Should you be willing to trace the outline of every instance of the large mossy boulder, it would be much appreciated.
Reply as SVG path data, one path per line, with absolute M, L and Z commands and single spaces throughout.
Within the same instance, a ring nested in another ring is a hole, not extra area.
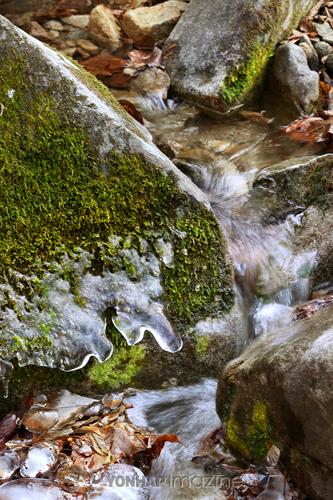
M 147 130 L 127 115 L 104 86 L 75 64 L 19 30 L 0 16 L 0 191 L 0 252 L 1 256 L 0 307 L 0 341 L 1 373 L 4 378 L 12 371 L 11 359 L 16 358 L 21 366 L 29 364 L 72 370 L 84 365 L 93 356 L 102 362 L 110 358 L 116 328 L 131 346 L 142 340 L 145 330 L 150 331 L 163 349 L 173 352 L 181 348 L 182 338 L 199 322 L 209 316 L 218 318 L 229 310 L 233 302 L 231 267 L 227 258 L 223 235 L 204 195 L 154 146 Z
M 230 446 L 248 459 L 258 462 L 264 462 L 268 450 L 272 444 L 278 446 L 282 452 L 282 457 L 300 488 L 304 490 L 308 498 L 326 500 L 332 497 L 333 485 L 333 394 L 332 390 L 333 378 L 333 310 L 331 306 L 320 311 L 310 319 L 299 321 L 284 329 L 264 335 L 238 358 L 230 363 L 222 373 L 219 380 L 217 398 L 217 411 L 225 427 L 227 440 Z
M 231 2 L 216 0 L 192 0 L 190 4 L 171 34 L 167 42 L 170 52 L 166 65 L 175 91 L 185 98 L 211 108 L 225 110 L 250 98 L 254 90 L 262 80 L 265 69 L 270 58 L 273 54 L 276 46 L 291 30 L 297 26 L 300 20 L 316 2 L 315 0 L 237 0 Z

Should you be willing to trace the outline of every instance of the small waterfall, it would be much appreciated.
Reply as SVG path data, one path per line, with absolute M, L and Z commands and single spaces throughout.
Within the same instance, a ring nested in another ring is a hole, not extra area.
M 233 164 L 227 166 L 224 161 L 224 168 L 206 168 L 202 170 L 202 188 L 207 193 L 227 240 L 230 254 L 234 267 L 236 284 L 242 296 L 246 314 L 249 320 L 249 337 L 252 338 L 265 332 L 273 327 L 284 326 L 292 319 L 292 307 L 309 299 L 311 287 L 310 275 L 315 265 L 316 252 L 296 253 L 293 247 L 293 238 L 295 229 L 301 222 L 301 215 L 289 215 L 286 220 L 267 224 L 263 222 L 262 214 L 265 207 L 257 207 L 249 209 L 246 205 L 247 195 L 254 178 L 254 171 L 240 173 Z

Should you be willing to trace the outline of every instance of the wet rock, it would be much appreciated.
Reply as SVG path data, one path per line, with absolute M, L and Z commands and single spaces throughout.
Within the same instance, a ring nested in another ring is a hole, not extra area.
M 319 57 L 319 59 L 321 59 L 331 53 L 333 50 L 332 46 L 329 43 L 321 41 L 320 42 L 316 42 L 314 45 L 314 47 Z
M 122 46 L 121 35 L 121 30 L 117 20 L 110 9 L 103 5 L 98 5 L 91 11 L 89 23 L 89 32 L 91 37 L 98 43 L 114 51 L 118 49 Z
M 316 266 L 312 273 L 312 281 L 314 287 L 321 285 L 328 282 L 333 281 L 333 211 L 332 207 L 326 207 L 324 211 L 319 207 L 312 206 L 305 211 L 302 218 L 302 222 L 295 235 L 295 247 L 299 249 L 316 252 Z
M 294 44 L 284 44 L 278 48 L 275 56 L 274 65 L 274 75 L 277 81 L 281 86 L 285 97 L 301 111 L 306 112 L 310 112 L 319 99 L 319 76 L 317 72 L 310 70 L 307 60 L 307 56 L 302 48 Z
M 0 22 L 2 53 L 0 64 L 0 79 L 7 82 L 0 90 L 0 101 L 5 107 L 0 123 L 0 152 L 4 167 L 2 195 L 7 204 L 22 205 L 27 211 L 25 222 L 27 231 L 22 232 L 21 223 L 1 213 L 0 249 L 3 278 L 0 285 L 2 339 L 0 355 L 8 363 L 17 356 L 20 366 L 35 364 L 65 370 L 74 370 L 85 366 L 91 357 L 107 362 L 113 353 L 111 338 L 119 340 L 119 334 L 130 347 L 141 341 L 146 331 L 150 331 L 157 343 L 171 352 L 182 348 L 181 331 L 185 337 L 196 322 L 228 312 L 233 302 L 231 266 L 225 252 L 224 239 L 206 196 L 169 161 L 153 144 L 149 132 L 125 113 L 110 93 L 91 76 L 59 54 L 23 33 L 1 17 Z M 32 191 L 24 188 L 26 175 L 36 183 L 32 202 L 30 196 Z M 12 168 L 17 163 L 17 154 L 22 159 L 22 172 Z M 7 183 L 6 170 L 10 176 L 17 172 L 17 179 Z
M 61 19 L 64 24 L 77 28 L 81 30 L 84 30 L 88 28 L 90 16 L 86 15 L 82 14 L 84 15 L 74 15 L 66 17 L 65 17 Z
M 142 72 L 140 72 L 138 76 L 132 79 L 131 83 L 130 88 L 140 95 L 159 95 L 162 99 L 166 99 L 168 94 L 168 90 L 170 85 L 170 78 L 166 72 L 158 68 L 154 67 L 155 68 L 149 68 Z
M 248 333 L 246 319 L 240 303 L 237 300 L 230 313 L 218 319 L 211 318 L 198 322 L 193 328 L 189 337 L 185 339 L 182 350 L 171 355 L 160 350 L 156 350 L 156 345 L 148 339 L 142 344 L 145 350 L 145 363 L 143 368 L 139 369 L 130 383 L 136 385 L 155 389 L 160 388 L 162 384 L 173 385 L 175 374 L 177 374 L 176 385 L 191 384 L 197 382 L 203 377 L 217 377 L 222 367 L 241 353 L 247 341 Z
M 263 206 L 263 221 L 284 219 L 290 213 L 304 213 L 296 230 L 293 244 L 296 252 L 316 252 L 316 264 L 311 274 L 314 287 L 333 279 L 333 243 L 332 239 L 333 223 L 333 199 L 330 187 L 332 176 L 333 155 L 328 154 L 320 157 L 299 159 L 298 162 L 294 160 L 285 162 L 262 170 L 255 182 L 248 201 L 248 207 Z
M 263 207 L 263 216 L 266 220 L 271 217 L 276 220 L 285 218 L 289 213 L 299 213 L 312 206 L 316 206 L 320 209 L 327 208 L 332 206 L 333 198 L 330 186 L 332 181 L 333 172 L 332 168 L 333 162 L 333 154 L 327 154 L 317 157 L 307 157 L 290 160 L 262 169 L 253 185 L 248 202 L 251 207 L 259 206 Z
M 323 23 L 314 23 L 314 26 L 318 34 L 322 39 L 325 42 L 332 44 L 333 42 L 333 30 L 329 24 L 328 25 L 328 21 Z
M 133 41 L 135 45 L 142 47 L 152 47 L 154 44 L 163 42 L 167 37 L 187 6 L 185 2 L 174 0 L 167 1 L 152 7 L 142 7 L 132 10 L 127 11 L 123 17 L 122 26 L 124 31 Z
M 230 363 L 220 376 L 217 397 L 217 410 L 226 428 L 226 434 L 229 444 L 244 456 L 259 461 L 263 460 L 271 444 L 277 444 L 294 480 L 305 492 L 309 498 L 320 499 L 329 498 L 333 487 L 333 446 L 331 436 L 333 431 L 331 415 L 333 410 L 333 400 L 330 388 L 333 382 L 333 333 L 332 306 L 318 312 L 310 319 L 295 322 L 293 326 L 271 332 L 258 340 L 237 359 Z
M 256 0 L 249 3 L 240 0 L 234 1 L 231 10 L 229 3 L 218 0 L 192 0 L 183 16 L 171 34 L 166 44 L 171 53 L 166 62 L 166 66 L 175 90 L 184 97 L 203 105 L 224 110 L 250 98 L 253 91 L 261 81 L 264 71 L 277 43 L 285 37 L 314 4 L 315 0 L 284 0 L 277 2 Z

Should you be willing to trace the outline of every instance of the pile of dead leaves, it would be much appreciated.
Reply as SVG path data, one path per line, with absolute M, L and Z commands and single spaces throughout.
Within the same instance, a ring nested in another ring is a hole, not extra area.
M 100 79 L 103 83 L 109 87 L 121 89 L 128 88 L 130 82 L 133 77 L 137 76 L 139 72 L 152 67 L 158 67 L 163 68 L 162 61 L 163 55 L 161 49 L 156 47 L 151 51 L 144 51 L 135 49 L 129 52 L 125 59 L 112 55 L 107 52 L 103 52 L 80 62 L 83 67 L 92 74 Z
M 26 484 L 27 480 L 34 487 L 34 481 L 47 480 L 48 488 L 51 484 L 65 494 L 79 497 L 90 491 L 96 481 L 96 477 L 100 478 L 112 472 L 112 467 L 118 464 L 125 464 L 141 474 L 148 474 L 153 460 L 159 456 L 165 442 L 179 442 L 175 435 L 158 435 L 136 426 L 130 421 L 126 410 L 132 406 L 125 403 L 123 398 L 115 398 L 110 395 L 98 400 L 82 397 L 65 390 L 51 397 L 42 396 L 35 398 L 29 409 L 20 417 L 19 412 L 7 415 L 0 423 L 0 476 L 1 480 L 0 499 L 5 498 L 1 490 Z

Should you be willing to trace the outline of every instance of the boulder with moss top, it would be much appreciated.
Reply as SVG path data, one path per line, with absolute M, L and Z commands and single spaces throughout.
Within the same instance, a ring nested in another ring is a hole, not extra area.
M 266 66 L 274 52 L 276 44 L 284 38 L 297 24 L 316 2 L 312 0 L 254 0 L 250 2 L 246 0 L 237 0 L 232 3 L 215 0 L 192 0 L 181 19 L 172 32 L 167 42 L 170 52 L 166 64 L 174 89 L 181 95 L 190 100 L 211 108 L 225 110 L 250 98 L 254 90 L 262 80 Z
M 1 262 L 0 303 L 1 338 L 0 343 L 1 371 L 4 379 L 11 373 L 13 357 L 23 366 L 29 364 L 72 370 L 85 365 L 92 356 L 103 362 L 110 358 L 113 348 L 108 329 L 113 324 L 131 346 L 142 340 L 145 330 L 150 331 L 163 349 L 173 352 L 181 349 L 181 339 L 199 321 L 209 316 L 217 317 L 229 310 L 233 302 L 231 266 L 226 255 L 224 237 L 205 197 L 153 144 L 149 132 L 125 113 L 105 87 L 78 66 L 16 28 L 7 19 L 0 17 L 1 56 L 0 67 L 0 162 L 1 166 L 0 241 Z
M 307 494 L 307 498 L 325 500 L 331 497 L 333 489 L 333 426 L 332 422 L 333 400 L 331 387 L 333 382 L 333 333 L 332 306 L 316 313 L 312 318 L 296 322 L 288 327 L 262 336 L 237 359 L 231 362 L 222 373 L 219 380 L 217 399 L 217 411 L 225 427 L 227 441 L 231 447 L 249 460 L 264 464 L 266 455 L 271 445 L 275 445 L 281 450 L 283 459 L 298 486 Z

